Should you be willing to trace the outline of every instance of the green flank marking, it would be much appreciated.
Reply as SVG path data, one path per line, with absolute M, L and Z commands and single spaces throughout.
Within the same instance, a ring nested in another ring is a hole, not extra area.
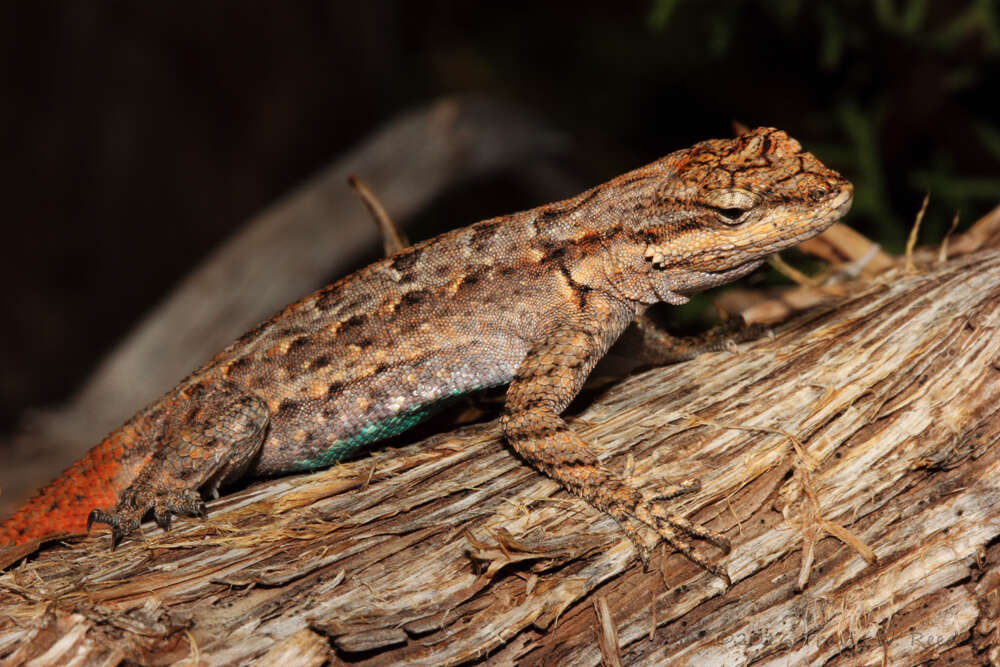
M 488 387 L 478 387 L 465 391 L 457 391 L 450 396 L 423 405 L 417 406 L 381 421 L 368 424 L 362 427 L 358 433 L 348 438 L 335 441 L 326 449 L 314 457 L 299 461 L 294 464 L 294 469 L 298 471 L 308 471 L 326 467 L 344 459 L 365 446 L 394 436 L 406 431 L 455 402 L 460 397 Z

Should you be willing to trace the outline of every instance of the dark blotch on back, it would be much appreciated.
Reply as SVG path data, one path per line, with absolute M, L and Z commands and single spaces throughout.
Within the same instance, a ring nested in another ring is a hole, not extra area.
M 561 260 L 567 254 L 567 250 L 565 246 L 560 246 L 558 247 L 551 247 L 546 249 L 547 253 L 543 261 L 548 262 L 555 262 Z
M 623 233 L 623 227 L 619 225 L 616 225 L 605 228 L 601 233 L 601 238 L 604 240 L 609 240 Z
M 292 341 L 288 348 L 287 353 L 289 355 L 294 355 L 301 352 L 304 349 L 310 345 L 311 337 L 307 335 L 303 335 Z
M 250 357 L 244 356 L 236 360 L 229 366 L 227 374 L 229 378 L 238 379 L 244 376 L 253 369 L 254 362 Z
M 585 234 L 576 242 L 575 246 L 585 253 L 594 252 L 601 244 L 602 237 L 600 232 L 592 231 Z
M 321 311 L 326 311 L 334 307 L 340 300 L 342 295 L 342 291 L 340 287 L 340 282 L 323 288 L 317 295 L 315 305 L 316 308 Z
M 405 249 L 393 259 L 390 265 L 391 269 L 403 273 L 407 272 L 412 269 L 422 254 L 422 249 Z
M 187 394 L 192 399 L 196 399 L 200 398 L 206 394 L 209 388 L 208 383 L 204 380 L 192 385 L 187 388 Z
M 330 358 L 324 354 L 313 359 L 309 364 L 308 368 L 310 371 L 314 371 L 319 370 L 328 366 L 331 362 Z
M 340 331 L 345 331 L 354 328 L 362 326 L 368 317 L 367 314 L 361 313 L 352 316 L 343 322 L 340 327 Z
M 480 252 L 490 247 L 496 233 L 501 225 L 501 221 L 492 221 L 483 223 L 474 226 L 474 230 L 470 240 L 475 249 Z
M 409 292 L 408 292 L 401 297 L 401 303 L 410 306 L 416 305 L 424 301 L 432 295 L 427 289 L 419 289 Z
M 563 211 L 561 207 L 550 206 L 544 208 L 538 212 L 537 217 L 538 221 L 545 221 L 562 215 Z
M 293 417 L 300 407 L 300 402 L 290 399 L 284 399 L 280 404 L 278 409 L 275 414 L 274 417 L 278 419 Z
M 299 335 L 306 334 L 307 330 L 304 326 L 296 324 L 290 324 L 282 329 L 278 332 L 279 338 L 288 338 Z

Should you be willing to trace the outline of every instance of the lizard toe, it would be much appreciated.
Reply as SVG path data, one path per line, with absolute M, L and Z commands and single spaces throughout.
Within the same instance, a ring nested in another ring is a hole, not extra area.
M 644 569 L 648 569 L 651 553 L 655 545 L 643 539 L 643 528 L 654 531 L 663 540 L 698 565 L 723 580 L 728 588 L 731 582 L 724 566 L 716 564 L 695 549 L 692 543 L 694 539 L 706 541 L 728 554 L 730 550 L 730 541 L 718 532 L 689 520 L 660 506 L 663 501 L 696 492 L 701 488 L 700 480 L 693 478 L 659 488 L 655 493 L 644 493 L 619 480 L 605 478 L 601 486 L 601 493 L 596 499 L 598 506 L 614 518 L 635 547 Z
M 101 523 L 110 524 L 112 516 L 108 513 L 98 509 L 93 509 L 88 515 L 86 525 L 87 532 L 89 532 L 95 523 Z
M 643 538 L 642 529 L 646 527 L 636 521 L 626 514 L 616 518 L 616 520 L 628 539 L 632 542 L 642 563 L 644 572 L 649 571 L 653 545 L 651 545 Z
M 159 507 L 155 507 L 153 513 L 153 517 L 156 524 L 165 531 L 169 531 L 171 526 L 173 514 L 171 511 L 162 509 Z
M 661 502 L 700 491 L 702 485 L 699 479 L 691 478 L 676 484 L 660 488 L 657 493 L 645 496 L 643 500 L 646 515 L 654 517 L 655 523 L 650 525 L 657 527 L 662 524 L 668 525 L 691 537 L 709 542 L 727 554 L 731 551 L 731 545 L 728 539 L 718 532 L 699 524 L 694 523 L 678 514 L 666 511 L 660 506 Z
M 204 519 L 207 515 L 206 506 L 200 494 L 196 491 L 188 489 L 183 489 L 175 491 L 170 491 L 159 494 L 153 508 L 154 519 L 159 526 L 165 530 L 169 530 L 172 516 L 190 516 Z
M 128 518 L 112 524 L 111 545 L 111 549 L 113 552 L 123 540 L 134 532 L 139 529 L 140 521 L 134 518 Z
M 689 478 L 676 484 L 663 486 L 658 489 L 655 494 L 645 497 L 645 502 L 651 504 L 674 499 L 680 496 L 695 493 L 701 490 L 701 481 L 696 478 Z
M 108 512 L 94 508 L 89 514 L 87 520 L 87 528 L 88 532 L 94 524 L 101 523 L 111 527 L 111 548 L 113 552 L 123 539 L 138 529 L 140 525 L 139 518 L 133 512 L 123 511 Z
M 673 513 L 665 513 L 654 504 L 644 502 L 635 508 L 635 515 L 638 520 L 656 530 L 660 537 L 690 560 L 724 581 L 727 589 L 731 586 L 731 581 L 725 567 L 710 560 L 693 547 L 692 538 L 706 541 L 728 554 L 731 548 L 729 540 L 716 531 Z
M 770 327 L 764 324 L 758 323 L 747 324 L 742 317 L 738 316 L 730 319 L 721 326 L 725 327 L 727 336 L 724 343 L 726 350 L 739 352 L 738 344 L 754 341 L 766 336 L 773 339 L 774 335 Z

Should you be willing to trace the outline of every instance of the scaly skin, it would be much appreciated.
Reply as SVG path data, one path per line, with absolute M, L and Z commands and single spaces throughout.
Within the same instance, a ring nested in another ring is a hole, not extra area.
M 501 423 L 509 443 L 527 462 L 616 519 L 637 545 L 644 525 L 723 578 L 726 573 L 694 552 L 684 535 L 704 539 L 726 550 L 726 538 L 661 509 L 660 501 L 698 488 L 693 480 L 645 493 L 603 467 L 559 416 L 599 359 L 632 320 L 653 302 L 684 303 L 690 294 L 735 280 L 755 269 L 770 254 L 820 233 L 849 210 L 853 187 L 781 131 L 762 127 L 735 139 L 702 142 L 564 201 L 470 225 L 405 249 L 297 302 L 245 335 L 129 421 L 25 505 L 0 528 L 0 546 L 85 532 L 93 522 L 111 525 L 113 545 L 135 530 L 150 509 L 159 525 L 168 526 L 172 515 L 203 515 L 201 494 L 246 475 L 273 475 L 328 466 L 363 446 L 405 430 L 454 396 L 490 386 L 510 384 Z

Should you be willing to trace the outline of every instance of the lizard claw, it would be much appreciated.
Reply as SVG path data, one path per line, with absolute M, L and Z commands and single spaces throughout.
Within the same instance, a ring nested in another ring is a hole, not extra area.
M 114 551 L 124 538 L 139 528 L 140 524 L 138 519 L 107 512 L 97 509 L 93 509 L 89 514 L 87 520 L 87 531 L 89 532 L 94 523 L 102 523 L 111 526 L 111 550 Z
M 701 490 L 702 485 L 700 480 L 696 478 L 690 478 L 670 486 L 661 488 L 655 495 L 650 496 L 645 499 L 647 502 L 652 503 L 670 500 L 679 496 L 697 492 Z
M 98 509 L 93 509 L 88 515 L 86 527 L 88 533 L 94 523 L 106 523 L 108 522 L 106 518 L 109 515 Z
M 158 511 L 154 510 L 153 517 L 156 524 L 165 532 L 170 530 L 172 518 L 172 513 L 168 511 L 162 513 Z
M 700 491 L 702 486 L 700 479 L 692 478 L 683 481 L 675 485 L 662 489 L 654 495 L 647 497 L 645 501 L 651 512 L 659 521 L 664 521 L 692 537 L 704 540 L 715 546 L 727 554 L 731 552 L 731 542 L 721 534 L 704 526 L 692 522 L 677 514 L 664 512 L 658 507 L 658 503 L 684 495 Z

